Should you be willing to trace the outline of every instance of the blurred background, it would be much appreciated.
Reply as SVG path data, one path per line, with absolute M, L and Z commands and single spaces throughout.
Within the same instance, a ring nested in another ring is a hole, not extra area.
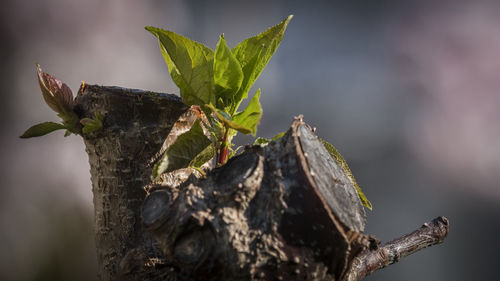
M 97 0 L 75 1 L 53 0 L 3 0 L 0 12 L 1 52 L 0 153 L 0 280 L 96 280 L 96 266 L 93 236 L 93 208 L 88 160 L 82 140 L 75 136 L 64 138 L 62 131 L 34 139 L 22 140 L 17 137 L 32 124 L 59 119 L 44 103 L 36 80 L 35 62 L 70 86 L 76 95 L 81 80 L 91 84 L 113 85 L 179 94 L 171 80 L 154 37 L 143 29 L 146 24 L 173 30 L 214 48 L 221 32 L 231 46 L 279 22 L 291 13 L 295 15 L 278 50 L 251 91 L 261 88 L 264 113 L 258 136 L 269 137 L 287 129 L 296 115 L 304 114 L 306 121 L 317 128 L 318 134 L 335 145 L 345 157 L 374 208 L 368 215 L 367 232 L 386 241 L 412 231 L 436 216 L 445 215 L 451 220 L 450 234 L 444 244 L 424 250 L 370 276 L 365 280 L 500 280 L 499 258 L 500 216 L 500 35 L 500 1 L 421 1 L 415 0 L 381 1 L 209 1 L 197 0 L 171 1 Z M 245 137 L 237 139 L 240 144 L 252 140 Z

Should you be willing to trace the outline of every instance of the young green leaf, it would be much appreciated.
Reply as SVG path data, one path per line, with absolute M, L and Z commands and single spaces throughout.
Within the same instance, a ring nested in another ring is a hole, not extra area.
M 260 122 L 262 115 L 262 109 L 259 101 L 261 92 L 259 88 L 256 93 L 245 110 L 237 114 L 233 118 L 234 122 L 241 126 L 245 127 L 250 129 L 251 134 L 255 136 L 257 130 L 257 126 Z
M 254 145 L 266 146 L 267 145 L 272 141 L 275 141 L 279 139 L 284 136 L 286 132 L 281 132 L 270 139 L 259 137 L 254 141 Z
M 232 51 L 234 55 L 239 62 L 243 70 L 244 79 L 238 92 L 235 97 L 235 103 L 237 104 L 232 113 L 236 112 L 238 106 L 243 99 L 247 98 L 249 89 L 257 79 L 264 68 L 278 47 L 282 39 L 287 26 L 294 15 L 291 15 L 277 25 L 272 27 L 258 35 L 247 39 L 235 46 Z
M 227 45 L 223 35 L 220 35 L 219 41 L 215 49 L 214 68 L 214 72 L 215 90 L 217 97 L 221 97 L 225 100 L 232 100 L 233 96 L 236 94 L 240 87 L 243 79 L 243 72 L 239 62 L 236 59 Z
M 239 132 L 246 134 L 255 134 L 262 115 L 262 109 L 259 101 L 260 95 L 260 88 L 247 107 L 243 112 L 236 113 L 242 100 L 248 97 L 248 91 L 260 74 L 282 40 L 284 32 L 292 16 L 288 16 L 284 21 L 260 34 L 243 41 L 231 50 L 227 45 L 224 36 L 220 36 L 215 53 L 204 45 L 172 32 L 152 27 L 145 28 L 158 38 L 161 51 L 173 80 L 179 87 L 182 100 L 186 105 L 200 105 L 207 118 L 205 126 L 210 132 L 215 142 L 213 147 L 217 154 L 217 164 L 221 165 L 226 162 L 228 153 L 233 153 L 231 139 Z M 155 167 L 153 174 L 156 175 L 171 168 L 172 156 L 167 153 Z M 186 160 L 179 168 L 186 167 L 190 162 Z M 191 155 L 190 161 L 194 159 L 197 155 Z M 206 153 L 202 153 L 201 157 Z
M 186 93 L 184 92 L 189 91 L 189 87 L 187 85 L 184 81 L 183 78 L 168 54 L 168 53 L 163 45 L 159 39 L 158 41 L 161 52 L 170 74 L 172 79 L 174 82 L 179 88 L 181 92 L 183 92 L 184 93 L 180 96 L 186 96 L 187 99 L 190 93 Z M 193 99 L 195 98 L 194 96 Z
M 284 132 L 282 132 L 274 136 L 274 137 L 270 140 L 275 141 L 283 137 L 286 133 L 286 131 Z
M 47 134 L 56 130 L 65 129 L 67 128 L 63 125 L 58 123 L 50 122 L 45 122 L 33 126 L 31 127 L 20 136 L 20 138 L 29 138 L 42 136 Z
M 266 146 L 271 142 L 271 139 L 263 138 L 264 137 L 260 137 L 256 138 L 256 139 L 253 144 L 255 145 Z
M 162 52 L 173 80 L 181 90 L 181 97 L 184 103 L 188 105 L 201 105 L 209 103 L 215 104 L 216 100 L 214 93 L 214 83 L 213 62 L 214 58 L 213 51 L 204 45 L 177 34 L 173 32 L 153 27 L 147 27 L 145 28 L 158 38 Z
M 335 147 L 331 144 L 322 139 L 320 139 L 324 146 L 330 154 L 343 169 L 346 174 L 347 174 L 354 186 L 355 186 L 358 193 L 359 198 L 362 204 L 369 209 L 372 210 L 372 205 L 368 199 L 366 197 L 357 183 L 346 161 L 345 160 Z
M 103 125 L 103 116 L 98 112 L 94 113 L 94 118 L 84 118 L 79 121 L 83 125 L 82 132 L 85 134 L 93 132 L 102 129 Z
M 194 162 L 199 163 L 195 159 L 199 154 L 204 152 L 207 147 L 213 143 L 206 137 L 200 124 L 199 118 L 193 125 L 190 130 L 178 136 L 177 140 L 173 144 L 169 146 L 167 150 L 158 163 L 155 164 L 152 174 L 152 179 L 157 178 L 160 174 L 187 167 Z
M 252 133 L 252 128 L 248 127 L 247 127 L 236 122 L 225 112 L 217 109 L 211 105 L 207 104 L 206 107 L 210 108 L 215 114 L 220 121 L 221 122 L 226 126 L 244 134 L 247 134 Z

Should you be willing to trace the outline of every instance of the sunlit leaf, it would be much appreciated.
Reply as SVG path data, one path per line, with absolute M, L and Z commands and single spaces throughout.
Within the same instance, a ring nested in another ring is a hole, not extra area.
M 255 136 L 257 129 L 257 127 L 260 122 L 262 115 L 262 109 L 259 101 L 261 93 L 259 88 L 256 93 L 248 105 L 245 110 L 237 114 L 233 118 L 234 122 L 241 126 L 245 127 L 250 129 L 250 133 Z
M 372 210 L 372 205 L 368 199 L 366 197 L 357 183 L 346 161 L 334 146 L 322 139 L 321 140 L 324 146 L 330 154 L 343 169 L 344 171 L 348 176 L 353 184 L 356 188 L 359 197 L 362 204 L 369 209 Z
M 283 132 L 282 132 L 274 136 L 274 137 L 270 140 L 275 141 L 283 137 L 286 133 L 286 131 L 285 131 Z
M 284 136 L 286 132 L 281 132 L 270 139 L 259 137 L 254 141 L 254 145 L 266 146 L 268 144 L 272 141 L 275 141 L 279 139 Z
M 289 16 L 284 21 L 256 36 L 247 39 L 231 50 L 227 44 L 222 34 L 214 52 L 204 45 L 170 31 L 152 27 L 145 28 L 158 38 L 161 51 L 173 80 L 180 89 L 180 94 L 184 103 L 188 105 L 200 105 L 207 118 L 204 126 L 210 133 L 215 143 L 213 149 L 222 155 L 231 150 L 231 141 L 237 132 L 255 135 L 262 115 L 262 109 L 259 101 L 260 95 L 260 88 L 244 111 L 238 113 L 238 108 L 242 100 L 248 97 L 249 90 L 278 47 L 288 24 L 293 16 Z M 163 172 L 192 165 L 199 164 L 211 156 L 211 149 L 205 145 L 203 151 L 196 151 L 184 157 L 177 157 L 173 144 L 162 159 L 154 168 L 153 175 L 157 176 Z M 221 156 L 222 163 L 226 156 Z M 177 161 L 175 157 L 184 161 Z
M 237 104 L 232 113 L 236 112 L 238 106 L 243 99 L 247 98 L 248 92 L 253 84 L 257 79 L 264 68 L 278 47 L 282 39 L 287 26 L 294 15 L 291 15 L 277 25 L 272 27 L 258 35 L 247 39 L 235 46 L 232 51 L 234 55 L 239 62 L 243 70 L 244 78 L 240 89 L 235 97 L 235 103 Z
M 162 52 L 172 78 L 180 89 L 181 98 L 186 105 L 201 105 L 209 103 L 215 104 L 213 62 L 214 58 L 213 51 L 209 48 L 202 44 L 180 35 L 173 32 L 153 27 L 147 27 L 145 28 L 158 38 Z
M 226 126 L 233 129 L 245 134 L 248 134 L 252 132 L 252 128 L 246 127 L 236 122 L 225 112 L 217 109 L 211 105 L 205 105 L 208 107 L 213 111 L 219 120 L 221 122 Z
M 267 144 L 271 142 L 271 140 L 266 138 L 260 137 L 259 137 L 254 141 L 254 145 L 266 146 Z
M 225 100 L 232 100 L 234 95 L 236 94 L 240 87 L 243 79 L 243 72 L 238 60 L 233 56 L 231 49 L 227 45 L 223 35 L 221 35 L 215 50 L 214 67 L 214 72 L 215 90 L 218 97 L 221 97 Z

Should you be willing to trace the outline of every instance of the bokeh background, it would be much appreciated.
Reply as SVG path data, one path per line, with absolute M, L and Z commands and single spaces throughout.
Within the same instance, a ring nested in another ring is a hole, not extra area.
M 215 48 L 219 33 L 223 33 L 230 46 L 277 23 L 290 14 L 295 15 L 281 45 L 253 89 L 262 88 L 263 119 L 258 134 L 267 138 L 287 129 L 295 115 L 304 114 L 305 120 L 317 128 L 319 135 L 336 145 L 348 161 L 358 181 L 375 208 L 368 215 L 367 232 L 386 241 L 412 231 L 425 222 L 439 215 L 446 215 L 451 221 L 451 232 L 444 244 L 424 250 L 370 276 L 365 280 L 500 280 L 500 187 L 500 1 L 457 1 L 382 0 L 376 1 L 226 1 L 180 0 L 174 1 L 94 0 L 78 1 L 56 0 L 3 0 L 0 15 L 1 44 L 0 107 L 0 280 L 96 280 L 96 268 L 93 237 L 93 209 L 88 160 L 82 140 L 75 136 L 64 138 L 62 131 L 36 139 L 22 140 L 17 137 L 31 125 L 44 121 L 57 121 L 57 117 L 44 103 L 36 81 L 35 62 L 40 63 L 45 70 L 66 82 L 76 94 L 81 80 L 91 84 L 114 85 L 179 94 L 170 78 L 154 37 L 142 28 L 151 25 L 173 30 Z M 249 142 L 250 138 L 238 138 L 239 143 Z

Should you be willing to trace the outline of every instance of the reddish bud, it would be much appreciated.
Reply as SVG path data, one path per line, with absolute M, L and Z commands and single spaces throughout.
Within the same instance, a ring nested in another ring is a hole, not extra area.
M 42 93 L 44 99 L 47 104 L 51 109 L 60 114 L 67 114 L 73 110 L 74 102 L 73 95 L 71 90 L 66 84 L 54 77 L 42 71 L 40 65 L 36 64 L 37 70 L 37 74 L 39 83 Z

